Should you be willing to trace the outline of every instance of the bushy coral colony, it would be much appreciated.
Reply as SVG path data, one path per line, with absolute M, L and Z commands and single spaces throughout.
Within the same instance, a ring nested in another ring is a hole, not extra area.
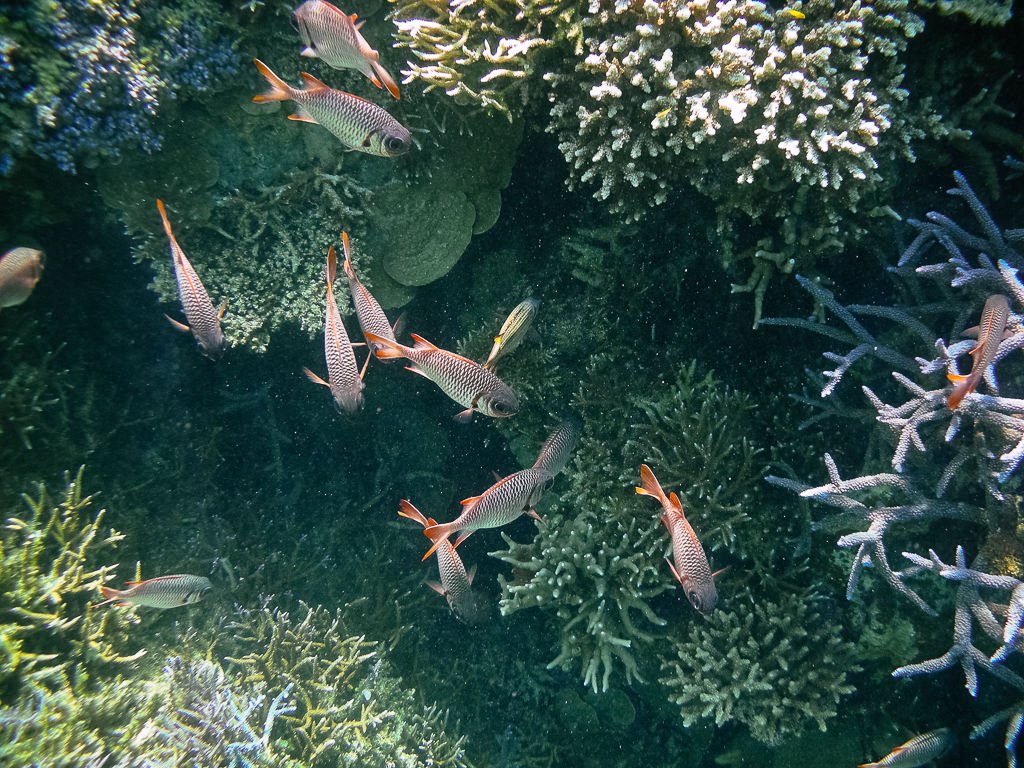
M 947 68 L 997 84 L 966 104 L 926 82 L 913 47 L 935 27 L 944 46 L 972 25 L 1011 23 L 1007 0 L 812 0 L 771 4 L 754 0 L 354 0 L 354 5 L 58 0 L 0 6 L 0 196 L 0 402 L 0 765 L 83 768 L 411 766 L 796 765 L 833 753 L 835 765 L 920 765 L 948 750 L 967 729 L 958 698 L 917 696 L 960 674 L 981 710 L 955 759 L 999 752 L 985 735 L 1000 727 L 1009 768 L 1024 720 L 1024 547 L 1020 493 L 1023 456 L 1024 229 L 1016 228 L 1024 163 L 1010 157 L 996 173 L 990 148 L 971 133 L 984 115 L 1009 113 L 996 103 L 1017 54 L 990 47 Z M 947 174 L 953 152 L 980 158 L 984 184 L 958 171 L 940 209 L 903 221 L 919 203 L 898 191 L 927 146 L 928 172 Z M 84 470 L 65 474 L 60 494 L 34 479 L 87 460 L 109 489 L 109 511 L 84 492 Z M 811 356 L 794 339 L 828 343 L 815 392 L 786 398 Z M 522 208 L 498 221 L 516 162 L 528 168 L 510 189 Z M 1024 155 L 1016 127 L 984 134 Z M 746 312 L 729 292 L 753 295 L 756 334 Z M 108 237 L 111 221 L 135 241 Z M 840 555 L 821 541 L 836 532 Z M 767 294 L 775 274 L 792 278 Z

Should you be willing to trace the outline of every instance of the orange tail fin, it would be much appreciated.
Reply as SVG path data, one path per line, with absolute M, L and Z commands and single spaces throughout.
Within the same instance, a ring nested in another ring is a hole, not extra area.
M 258 103 L 263 102 L 287 100 L 291 98 L 290 93 L 292 89 L 282 80 L 271 71 L 263 62 L 258 59 L 254 59 L 255 65 L 271 86 L 270 90 L 263 94 L 252 97 L 252 101 Z
M 377 357 L 383 359 L 401 358 L 406 357 L 403 347 L 397 343 L 371 333 L 365 333 L 366 340 L 377 346 L 376 353 Z
M 664 507 L 669 505 L 668 499 L 652 471 L 646 464 L 642 464 L 641 469 L 641 476 L 642 486 L 635 489 L 638 494 L 651 496 L 657 499 Z
M 342 243 L 345 256 L 343 268 L 348 278 L 353 280 L 357 279 L 351 261 L 349 239 L 346 231 L 342 231 Z
M 424 528 L 424 535 L 431 539 L 432 545 L 422 559 L 425 560 L 432 554 L 441 543 L 447 539 L 450 534 L 454 529 L 450 523 L 428 526 Z
M 100 586 L 99 588 L 101 595 L 104 599 L 102 602 L 98 603 L 93 607 L 97 607 L 108 604 L 120 599 L 125 595 L 123 591 L 104 586 Z

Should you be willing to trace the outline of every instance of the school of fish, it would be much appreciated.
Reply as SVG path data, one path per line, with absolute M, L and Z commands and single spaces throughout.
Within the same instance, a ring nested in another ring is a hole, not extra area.
M 407 369 L 430 380 L 463 409 L 455 418 L 465 420 L 478 413 L 493 418 L 515 417 L 522 406 L 514 390 L 494 373 L 497 364 L 522 344 L 538 313 L 539 302 L 529 297 L 516 305 L 499 329 L 487 358 L 481 364 L 411 334 L 412 347 L 398 342 L 395 328 L 380 305 L 361 282 L 352 264 L 349 237 L 342 231 L 343 266 L 354 311 L 368 349 L 361 368 L 333 293 L 337 269 L 336 248 L 329 247 L 325 271 L 324 346 L 326 381 L 309 368 L 302 369 L 310 381 L 328 388 L 338 412 L 351 417 L 364 405 L 364 374 L 371 358 L 407 360 Z M 398 515 L 419 524 L 431 544 L 422 559 L 436 555 L 439 580 L 425 583 L 445 598 L 453 615 L 471 625 L 488 615 L 486 601 L 472 589 L 476 566 L 467 569 L 456 550 L 473 532 L 506 526 L 525 514 L 542 522 L 536 507 L 557 476 L 568 466 L 585 429 L 581 418 L 570 413 L 553 430 L 540 448 L 534 464 L 497 480 L 485 490 L 462 501 L 459 514 L 445 524 L 425 515 L 407 499 L 400 499 Z M 336 136 L 349 150 L 393 159 L 411 150 L 411 133 L 384 109 L 363 98 L 333 88 L 304 71 L 302 88 L 290 87 L 257 58 L 255 66 L 271 86 L 266 93 L 253 97 L 254 102 L 294 101 L 298 109 L 289 119 L 318 124 Z M 318 58 L 334 69 L 354 69 L 399 100 L 399 88 L 359 30 L 363 24 L 324 0 L 307 0 L 293 12 L 304 47 L 299 55 Z M 660 520 L 668 531 L 672 558 L 665 558 L 688 603 L 703 617 L 711 617 L 719 599 L 715 579 L 703 547 L 675 492 L 666 494 L 649 466 L 642 464 L 636 493 L 654 498 L 661 506 Z M 216 360 L 229 346 L 221 325 L 228 301 L 216 309 L 198 274 L 175 238 L 163 201 L 155 202 L 167 238 L 184 322 L 166 316 L 176 329 L 191 333 L 203 355 Z M 195 604 L 214 588 L 206 576 L 175 574 L 128 582 L 127 588 L 98 587 L 104 603 L 165 609 Z M 1009 298 L 993 294 L 983 306 L 970 374 L 950 373 L 949 409 L 956 409 L 992 367 L 1011 316 Z M 0 309 L 25 303 L 41 277 L 43 252 L 18 246 L 0 256 Z M 912 738 L 880 760 L 863 766 L 918 767 L 947 751 L 955 738 L 945 727 Z M 794 19 L 804 16 L 792 9 Z

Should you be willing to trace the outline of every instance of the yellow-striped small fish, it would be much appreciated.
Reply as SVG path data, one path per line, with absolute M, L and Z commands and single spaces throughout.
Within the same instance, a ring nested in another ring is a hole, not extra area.
M 501 327 L 498 334 L 494 339 L 493 345 L 483 366 L 489 370 L 493 370 L 498 359 L 511 352 L 521 344 L 533 322 L 536 316 L 540 301 L 532 298 L 527 298 L 514 308 Z
M 892 750 L 890 754 L 878 761 L 860 765 L 858 768 L 918 768 L 939 757 L 949 749 L 955 741 L 955 736 L 950 728 L 940 728 L 935 730 L 916 736 Z
M 188 324 L 180 323 L 169 316 L 165 315 L 174 327 L 184 332 L 191 332 L 204 354 L 212 359 L 216 359 L 224 350 L 226 342 L 220 323 L 227 306 L 226 300 L 219 311 L 215 310 L 207 292 L 190 262 L 178 244 L 174 236 L 162 201 L 158 199 L 157 206 L 166 233 L 169 239 L 171 256 L 180 300 Z
M 305 47 L 300 54 L 305 57 L 318 57 L 331 67 L 337 69 L 357 69 L 379 88 L 386 88 L 394 98 L 400 99 L 399 90 L 394 80 L 379 62 L 379 52 L 371 48 L 359 31 L 363 22 L 356 23 L 356 14 L 349 16 L 326 0 L 307 0 L 293 12 Z
M 42 252 L 33 248 L 19 247 L 7 251 L 0 259 L 0 308 L 12 307 L 23 303 L 29 296 L 40 278 L 44 263 Z
M 99 605 L 114 603 L 120 606 L 138 605 L 163 609 L 171 608 L 198 602 L 213 588 L 209 578 L 186 574 L 175 574 L 139 581 L 129 581 L 127 590 L 119 590 L 104 586 L 99 588 L 104 600 Z
M 373 103 L 354 95 L 332 88 L 308 73 L 301 73 L 305 85 L 300 89 L 293 88 L 277 77 L 260 59 L 254 59 L 256 66 L 272 87 L 266 93 L 253 97 L 254 102 L 293 100 L 298 106 L 298 111 L 288 119 L 318 124 L 327 129 L 352 150 L 383 157 L 395 157 L 410 151 L 411 136 L 408 130 L 385 110 Z

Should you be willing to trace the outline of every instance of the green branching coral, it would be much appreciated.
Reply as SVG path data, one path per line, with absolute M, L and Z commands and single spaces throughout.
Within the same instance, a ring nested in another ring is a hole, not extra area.
M 129 619 L 124 613 L 92 608 L 90 601 L 98 587 L 111 577 L 117 564 L 99 564 L 97 555 L 114 547 L 124 536 L 102 526 L 105 510 L 91 513 L 92 497 L 82 494 L 82 467 L 75 476 L 65 475 L 66 488 L 61 499 L 53 504 L 44 486 L 40 485 L 36 497 L 23 495 L 31 513 L 29 518 L 8 517 L 0 537 L 0 582 L 0 684 L 14 685 L 46 679 L 70 659 L 82 664 L 97 661 L 128 661 L 142 654 L 126 652 L 125 632 Z
M 843 640 L 838 626 L 823 620 L 822 616 L 803 601 L 788 600 L 784 603 L 760 602 L 752 606 L 716 612 L 714 621 L 691 627 L 688 638 L 674 641 L 672 651 L 663 659 L 661 683 L 673 691 L 669 699 L 679 706 L 686 727 L 704 719 L 713 719 L 717 726 L 733 720 L 746 724 L 753 737 L 769 745 L 779 744 L 787 734 L 801 733 L 812 720 L 824 732 L 827 720 L 835 715 L 839 699 L 855 689 L 845 681 L 848 673 L 860 670 L 853 662 L 853 645 Z
M 411 694 L 402 690 L 383 668 L 383 659 L 375 660 L 375 644 L 347 633 L 340 611 L 333 614 L 322 607 L 312 609 L 302 604 L 294 616 L 279 609 L 242 610 L 230 626 L 232 637 L 220 650 L 229 650 L 227 660 L 239 673 L 229 675 L 239 689 L 259 690 L 272 700 L 286 690 L 295 707 L 278 715 L 281 722 L 287 724 L 290 735 L 277 747 L 302 765 L 415 766 L 423 763 L 453 767 L 465 765 L 460 740 L 452 740 L 444 734 L 444 718 L 433 708 L 418 709 Z
M 670 544 L 659 521 L 660 508 L 637 497 L 634 489 L 641 462 L 654 460 L 656 471 L 672 478 L 693 508 L 693 525 L 710 546 L 726 545 L 740 556 L 748 549 L 743 534 L 746 505 L 753 503 L 752 488 L 760 470 L 758 446 L 743 437 L 752 433 L 750 400 L 709 377 L 698 376 L 694 364 L 679 368 L 674 382 L 653 399 L 616 390 L 605 397 L 599 394 L 610 376 L 622 376 L 620 365 L 597 354 L 573 403 L 588 424 L 569 474 L 569 486 L 554 509 L 545 515 L 545 525 L 532 542 L 519 544 L 504 535 L 508 550 L 490 553 L 515 567 L 514 582 L 503 581 L 502 613 L 510 614 L 524 608 L 539 607 L 555 613 L 560 623 L 560 651 L 550 666 L 579 666 L 586 685 L 606 691 L 618 667 L 628 679 L 642 675 L 636 647 L 653 641 L 655 629 L 665 623 L 650 607 L 651 599 L 676 585 L 663 560 Z M 651 392 L 657 385 L 649 381 L 638 390 Z

